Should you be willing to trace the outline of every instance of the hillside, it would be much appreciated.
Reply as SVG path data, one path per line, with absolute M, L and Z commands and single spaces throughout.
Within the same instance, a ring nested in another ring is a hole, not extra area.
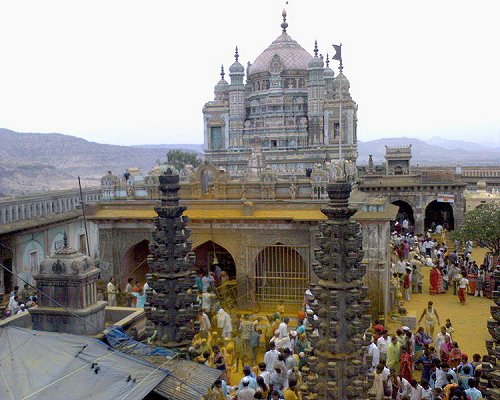
M 73 136 L 60 134 L 19 133 L 9 130 L 0 128 L 0 195 L 6 195 L 53 189 L 65 189 L 77 187 L 77 177 L 81 176 L 84 186 L 99 186 L 101 176 L 111 169 L 116 175 L 122 175 L 128 167 L 139 167 L 145 174 L 154 166 L 157 160 L 165 160 L 168 149 L 182 149 L 202 153 L 202 144 L 170 144 L 127 146 L 110 145 L 87 141 Z M 384 163 L 385 145 L 405 145 L 412 144 L 412 165 L 456 165 L 498 164 L 500 160 L 500 150 L 468 142 L 449 140 L 441 138 L 431 138 L 430 143 L 418 139 L 402 137 L 381 139 L 365 142 L 358 142 L 358 165 L 367 165 L 368 155 L 372 153 L 375 163 Z
M 429 165 L 454 165 L 458 164 L 463 165 L 497 165 L 500 161 L 500 150 L 493 148 L 490 149 L 475 143 L 470 142 L 446 140 L 447 139 L 435 140 L 441 145 L 435 145 L 423 140 L 412 138 L 403 137 L 401 138 L 385 138 L 364 142 L 358 141 L 358 165 L 367 165 L 369 154 L 373 155 L 373 159 L 376 164 L 384 163 L 385 145 L 393 146 L 412 145 L 412 164 Z M 458 148 L 459 145 L 465 148 Z
M 107 170 L 111 170 L 116 174 L 123 174 L 128 167 L 137 167 L 147 173 L 155 164 L 156 160 L 164 160 L 169 147 L 155 147 L 149 148 L 109 145 L 91 142 L 72 136 L 54 133 L 49 134 L 29 133 L 19 133 L 9 130 L 0 128 L 0 188 L 0 192 L 4 195 L 51 189 L 65 189 L 77 186 L 76 176 L 81 176 L 86 186 L 98 185 L 100 177 L 105 174 Z

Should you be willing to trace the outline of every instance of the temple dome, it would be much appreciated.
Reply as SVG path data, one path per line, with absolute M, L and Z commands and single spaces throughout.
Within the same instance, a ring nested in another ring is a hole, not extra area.
M 229 70 L 230 74 L 239 73 L 244 73 L 244 68 L 242 64 L 241 64 L 237 61 L 236 61 L 230 66 Z
M 309 62 L 313 57 L 284 31 L 275 41 L 257 57 L 254 63 L 250 65 L 248 73 L 251 75 L 263 72 L 270 72 L 271 62 L 275 56 L 278 56 L 282 64 L 282 70 L 302 70 L 307 71 Z
M 349 81 L 341 71 L 334 80 L 334 86 L 338 88 L 339 88 L 341 85 L 344 90 L 350 88 L 350 83 Z

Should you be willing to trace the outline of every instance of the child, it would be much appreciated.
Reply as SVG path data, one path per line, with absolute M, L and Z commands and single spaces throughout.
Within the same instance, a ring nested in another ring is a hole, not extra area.
M 453 329 L 451 321 L 450 319 L 446 319 L 445 327 L 447 332 L 451 338 L 454 332 L 454 327 Z

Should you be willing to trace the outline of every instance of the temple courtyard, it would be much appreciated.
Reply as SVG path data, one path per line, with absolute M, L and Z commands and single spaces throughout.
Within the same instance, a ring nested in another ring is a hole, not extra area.
M 424 276 L 423 281 L 423 292 L 420 294 L 412 294 L 410 302 L 403 302 L 403 306 L 407 309 L 409 315 L 417 315 L 417 328 L 419 327 L 418 320 L 428 301 L 433 301 L 440 318 L 441 325 L 444 325 L 446 319 L 450 319 L 455 330 L 453 334 L 453 340 L 458 342 L 460 349 L 470 357 L 475 353 L 486 354 L 485 340 L 492 338 L 487 329 L 487 320 L 491 317 L 490 310 L 490 306 L 495 304 L 492 299 L 471 296 L 467 296 L 466 304 L 463 307 L 459 302 L 458 296 L 453 295 L 453 289 L 451 286 L 446 293 L 438 295 L 429 295 L 429 279 L 430 267 L 423 267 L 422 272 Z M 478 265 L 482 263 L 486 250 L 483 248 L 474 248 L 473 257 Z M 391 334 L 402 325 L 397 321 L 393 320 L 388 323 Z M 439 332 L 437 328 L 435 334 Z

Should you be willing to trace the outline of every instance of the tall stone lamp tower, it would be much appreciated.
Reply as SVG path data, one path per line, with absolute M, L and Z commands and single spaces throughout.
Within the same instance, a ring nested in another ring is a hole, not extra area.
M 490 307 L 492 318 L 487 321 L 487 326 L 488 330 L 492 336 L 492 339 L 486 341 L 486 346 L 488 354 L 488 358 L 493 368 L 490 370 L 485 372 L 484 375 L 488 381 L 490 386 L 487 390 L 487 398 L 496 400 L 500 399 L 500 369 L 498 360 L 500 360 L 500 291 L 493 291 L 493 297 L 495 304 Z M 497 267 L 494 272 L 495 285 L 494 287 L 498 288 L 500 284 L 500 271 Z
M 321 210 L 329 219 L 319 225 L 320 232 L 317 236 L 316 262 L 311 266 L 320 279 L 317 284 L 312 284 L 310 288 L 313 295 L 309 301 L 310 306 L 317 318 L 312 316 L 308 319 L 313 321 L 307 332 L 312 348 L 308 353 L 306 373 L 306 385 L 301 388 L 305 400 L 334 399 L 342 400 L 351 399 L 371 399 L 373 394 L 368 394 L 372 384 L 366 373 L 366 367 L 362 361 L 366 343 L 363 339 L 363 335 L 370 323 L 370 315 L 366 314 L 370 305 L 367 295 L 368 290 L 363 284 L 362 279 L 365 273 L 365 266 L 360 263 L 363 257 L 361 229 L 359 223 L 349 220 L 357 210 L 350 208 L 348 202 L 352 185 L 345 180 L 327 186 L 330 203 Z
M 188 218 L 182 215 L 187 208 L 179 205 L 179 175 L 174 173 L 172 169 L 168 168 L 165 173 L 159 176 L 161 196 L 160 205 L 154 208 L 158 216 L 154 220 L 156 230 L 153 234 L 153 239 L 150 245 L 150 254 L 147 259 L 152 272 L 146 276 L 149 287 L 145 311 L 147 317 L 154 325 L 157 332 L 158 343 L 166 347 L 183 347 L 189 345 L 196 332 L 195 320 L 200 309 L 196 303 L 196 292 L 193 288 L 194 284 L 194 255 L 191 251 L 191 243 L 187 240 L 190 235 L 190 230 L 186 228 Z

